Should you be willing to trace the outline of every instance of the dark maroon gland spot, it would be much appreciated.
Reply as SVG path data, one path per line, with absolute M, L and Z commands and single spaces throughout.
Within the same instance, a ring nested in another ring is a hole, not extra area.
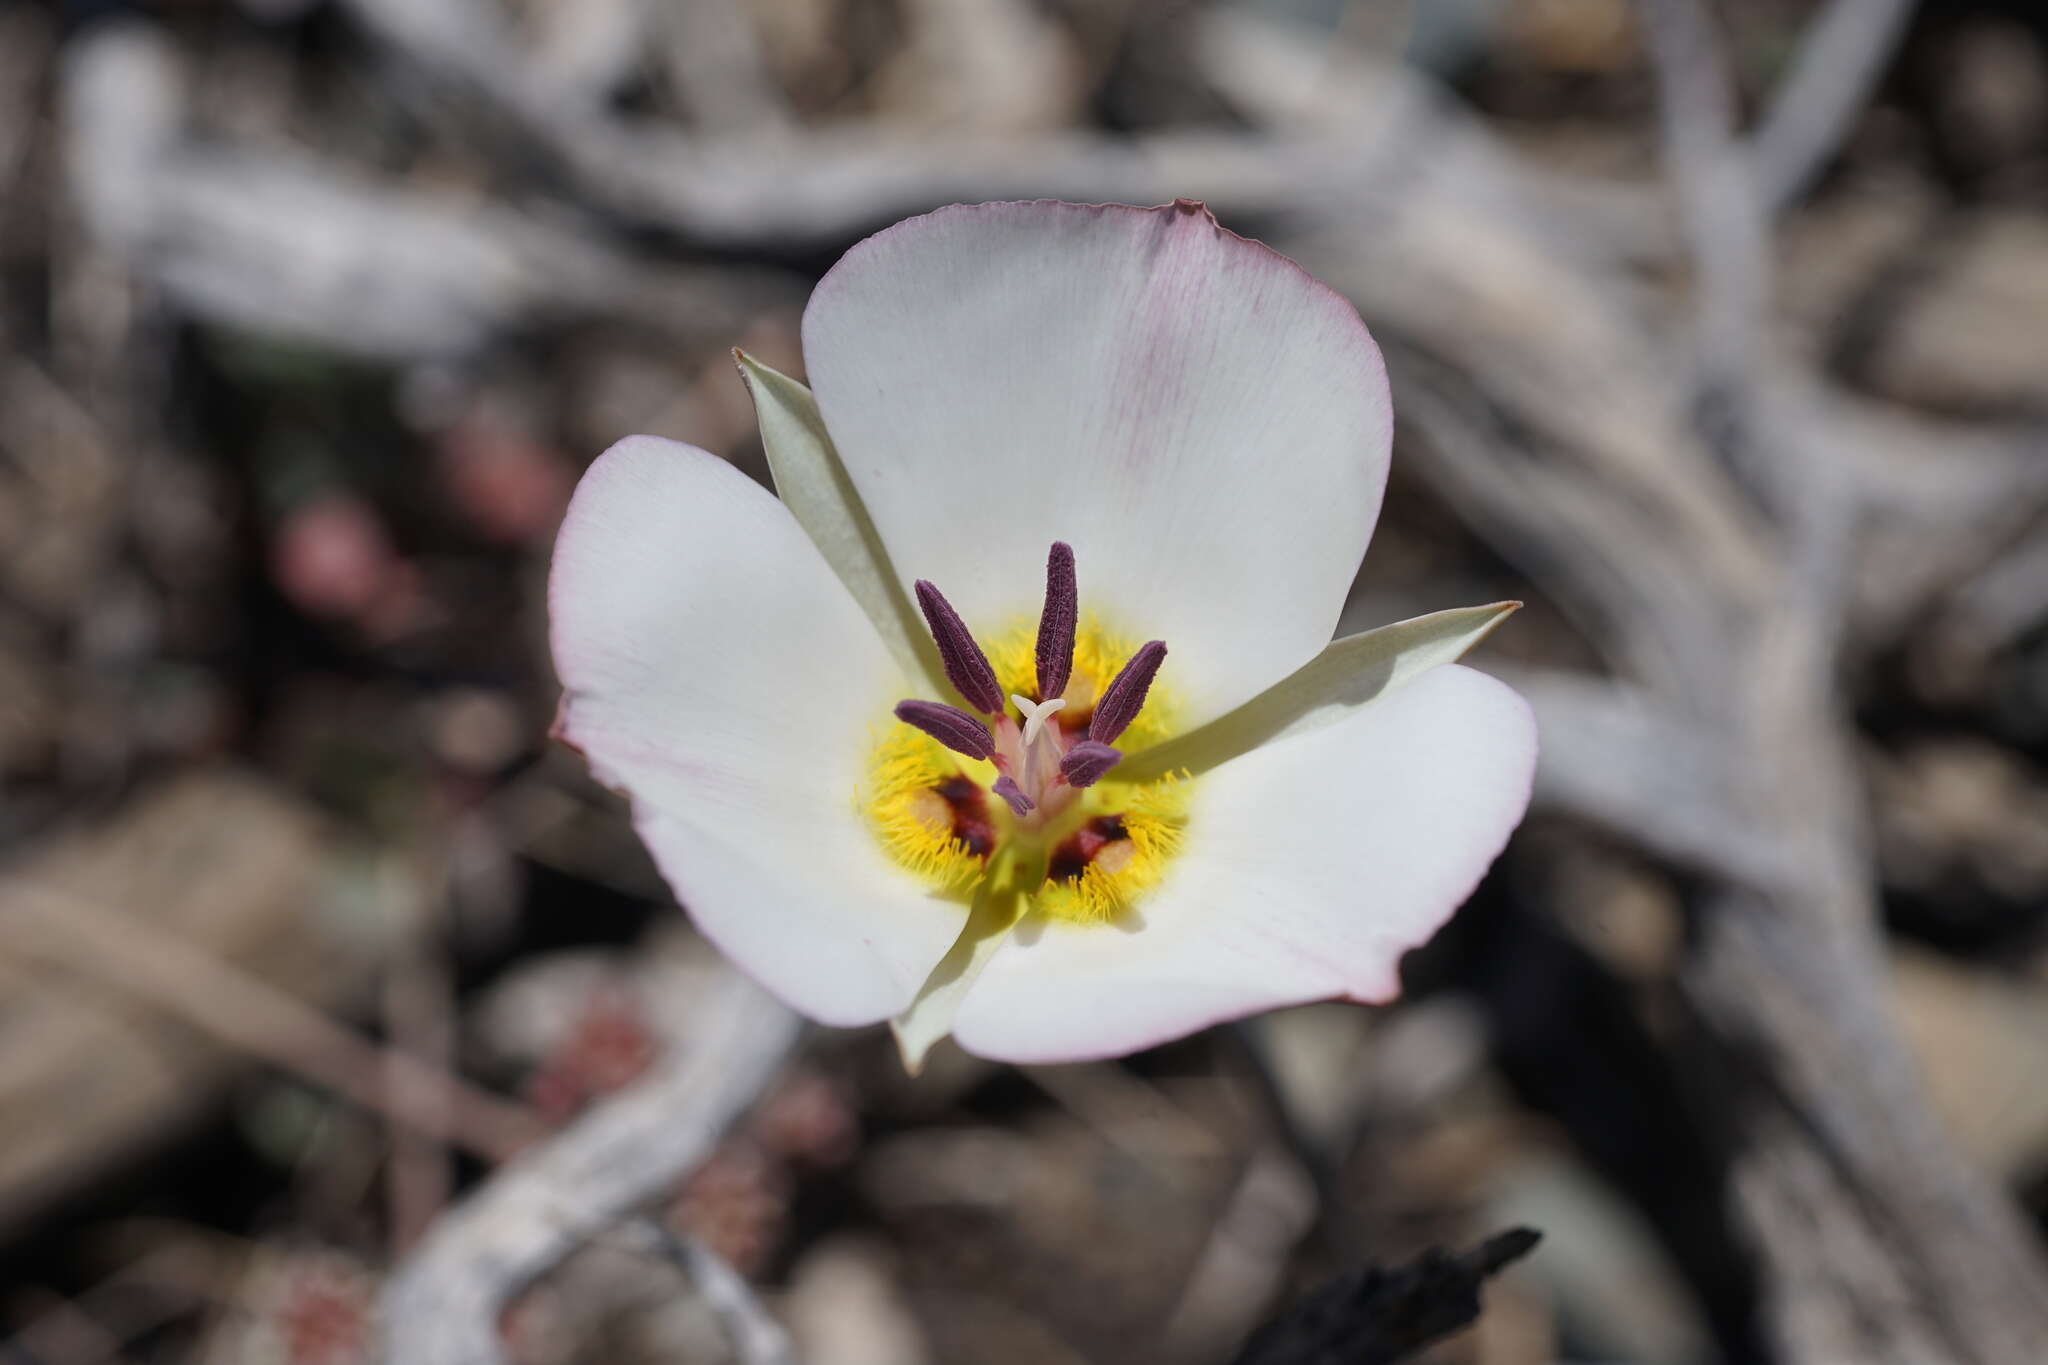
M 1071 676 L 1078 618 L 1078 593 L 1073 550 L 1064 542 L 1054 542 L 1048 554 L 1046 592 L 1036 644 L 1036 675 L 1039 687 L 1038 700 L 1049 700 L 1063 695 Z
M 1099 698 L 1089 725 L 1089 739 L 1106 745 L 1112 743 L 1141 711 L 1153 680 L 1168 652 L 1164 641 L 1154 640 L 1140 647 Z
M 1050 880 L 1072 880 L 1079 877 L 1105 848 L 1128 837 L 1122 816 L 1113 814 L 1093 818 L 1056 848 L 1049 859 L 1047 875 Z
M 951 836 L 973 856 L 986 858 L 993 850 L 995 845 L 995 829 L 990 819 L 986 796 L 981 787 L 964 775 L 956 775 L 934 786 L 931 790 L 946 803 L 951 816 Z
M 906 699 L 895 706 L 894 713 L 897 718 L 929 735 L 953 751 L 981 760 L 988 760 L 995 752 L 995 740 L 988 727 L 972 715 L 946 704 L 918 699 Z
M 957 613 L 933 584 L 925 580 L 917 580 L 914 586 L 918 602 L 930 628 L 948 679 L 968 703 L 986 714 L 1001 715 L 1004 707 L 1004 698 L 988 659 Z
M 1082 740 L 1069 748 L 1061 760 L 1060 772 L 1070 786 L 1083 789 L 1092 785 L 1120 762 L 1122 755 L 1117 749 L 1093 740 Z

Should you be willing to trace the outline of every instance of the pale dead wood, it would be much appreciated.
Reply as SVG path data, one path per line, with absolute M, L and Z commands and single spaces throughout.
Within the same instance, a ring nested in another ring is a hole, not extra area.
M 1214 1358 L 1218 1343 L 1241 1339 L 1269 1310 L 1294 1248 L 1315 1224 L 1319 1195 L 1291 1153 L 1262 1147 L 1252 1153 L 1190 1270 L 1161 1331 L 1161 1357 L 1168 1360 L 1200 1360 Z
M 654 23 L 670 6 L 658 6 L 647 0 L 581 0 L 577 4 L 541 6 L 536 16 L 532 61 L 537 77 L 547 88 L 558 91 L 564 101 L 586 108 L 599 104 L 647 60 L 649 42 Z M 691 6 L 687 9 L 723 9 L 719 6 Z
M 1579 614 L 1620 680 L 1530 678 L 1547 734 L 1542 796 L 1719 883 L 1684 988 L 1729 1039 L 1757 1046 L 1779 1084 L 1774 1106 L 1756 1116 L 1737 1184 L 1744 1217 L 1764 1256 L 1781 1347 L 1789 1360 L 2025 1362 L 2048 1329 L 2040 1254 L 2001 1197 L 1937 1133 L 1887 1012 L 1864 819 L 1836 674 L 1889 641 L 1932 599 L 1973 575 L 2043 504 L 2039 435 L 1911 421 L 1825 387 L 1770 348 L 1769 218 L 1839 138 L 1902 12 L 1830 10 L 1758 143 L 1737 137 L 1724 70 L 1698 7 L 1661 0 L 1648 10 L 1666 91 L 1666 129 L 1699 306 L 1692 345 L 1665 334 L 1623 268 L 1655 235 L 1568 232 L 1560 215 L 1589 197 L 1523 166 L 1416 80 L 1358 62 L 1350 95 L 1304 102 L 1303 89 L 1329 90 L 1327 54 L 1314 52 L 1314 82 L 1292 80 L 1299 45 L 1245 20 L 1204 24 L 1212 78 L 1277 132 L 1253 136 L 935 138 L 913 148 L 877 129 L 854 128 L 792 146 L 651 131 L 559 93 L 481 5 L 352 0 L 351 11 L 402 55 L 518 125 L 593 205 L 699 242 L 823 246 L 941 201 L 1025 195 L 1152 201 L 1190 194 L 1274 224 L 1279 244 L 1356 298 L 1388 349 L 1411 456 L 1463 514 Z M 491 1359 L 490 1313 L 561 1251 L 533 1229 L 536 1188 L 562 1198 L 577 1162 L 455 1215 L 405 1275 L 392 1320 L 422 1334 L 420 1361 Z M 436 1338 L 429 1306 L 456 1303 Z M 594 1172 L 600 1202 L 628 1198 Z M 709 1121 L 694 1107 L 684 1122 L 696 1141 Z
M 393 950 L 383 972 L 381 1008 L 385 1032 L 392 1045 L 389 1056 L 417 1059 L 446 1076 L 458 1069 L 457 1006 L 454 983 L 435 936 L 432 916 L 424 921 L 393 925 Z M 412 1246 L 437 1214 L 448 1204 L 455 1184 L 450 1151 L 432 1135 L 416 1131 L 400 1117 L 389 1122 L 385 1191 L 390 1243 L 395 1256 Z M 387 1065 L 387 1094 L 399 1094 L 414 1083 L 417 1072 Z M 430 1092 L 405 1097 L 407 1111 L 444 1102 L 445 1093 Z M 445 891 L 446 876 L 427 874 L 436 891 Z
M 1784 859 L 1773 831 L 1743 817 L 1732 793 L 1726 790 L 1711 738 L 1646 690 L 1627 683 L 1548 671 L 1507 671 L 1503 673 L 1531 702 L 1541 719 L 1544 746 L 1538 768 L 1538 801 L 1637 843 L 1678 866 L 1763 886 Z
M 2035 517 L 2043 499 L 2040 437 L 1909 420 L 1821 386 L 1771 347 L 1765 226 L 1703 14 L 1673 3 L 1650 13 L 1666 82 L 1666 127 L 1704 313 L 1691 345 L 1660 334 L 1603 247 L 1559 240 L 1546 212 L 1466 144 L 1484 135 L 1447 113 L 1410 129 L 1422 166 L 1363 221 L 1292 232 L 1282 246 L 1357 300 L 1386 350 L 1411 458 L 1477 528 L 1567 600 L 1625 681 L 1525 676 L 1545 734 L 1538 796 L 1723 884 L 1682 982 L 1704 1013 L 1744 1048 L 1759 1047 L 1778 1079 L 1778 1116 L 1759 1115 L 1737 1177 L 1743 1212 L 1764 1263 L 1780 1348 L 1791 1361 L 2024 1362 L 2048 1326 L 2041 1256 L 2010 1206 L 1939 1134 L 1890 1016 L 1874 918 L 1871 861 L 1837 680 L 1845 649 L 1872 651 L 1911 621 L 1913 611 Z M 1262 50 L 1278 105 L 1300 84 Z M 1856 1260 L 1837 1255 L 1849 1234 L 1882 1250 Z M 1818 1202 L 1825 1217 L 1786 1219 L 1782 1208 Z M 1967 517 L 1986 517 L 1987 539 L 1956 533 Z M 1819 1323 L 1854 1325 L 1849 1351 Z
M 1915 6 L 1914 0 L 1831 0 L 1803 37 L 1792 64 L 1750 140 L 1753 181 L 1766 214 L 1775 218 L 1802 194 L 1846 140 L 1892 56 Z
M 1915 0 L 1834 0 L 1806 27 L 1785 79 L 1773 90 L 1752 134 L 1741 142 L 1744 173 L 1757 190 L 1767 218 L 1778 218 L 1797 204 L 1845 143 L 1905 32 Z M 1656 188 L 1631 182 L 1550 174 L 1528 177 L 1520 188 L 1530 196 L 1530 208 L 1566 221 L 1618 262 L 1664 264 L 1680 253 L 1679 231 Z
M 725 3 L 659 5 L 656 9 L 657 42 L 676 94 L 697 130 L 718 135 L 787 136 L 796 130 L 788 100 L 770 73 L 754 15 L 743 5 Z
M 1394 196 L 1416 158 L 1408 133 L 1441 125 L 1431 114 L 1444 98 L 1425 83 L 1388 68 L 1375 68 L 1364 117 L 1253 135 L 1222 131 L 1168 131 L 1120 138 L 1065 130 L 1039 133 L 937 130 L 913 135 L 884 121 L 848 121 L 808 130 L 800 140 L 774 134 L 709 136 L 611 115 L 547 93 L 549 85 L 488 3 L 455 0 L 423 8 L 404 0 L 348 0 L 347 11 L 401 60 L 521 131 L 581 200 L 630 223 L 657 226 L 691 241 L 726 247 L 789 249 L 830 247 L 942 203 L 1049 197 L 1085 202 L 1162 203 L 1181 196 L 1201 199 L 1226 216 L 1299 217 L 1354 213 L 1359 198 Z M 1476 139 L 1463 144 L 1491 162 L 1474 184 L 1518 183 L 1561 204 L 1605 197 L 1606 186 L 1528 178 Z M 1287 92 L 1290 107 L 1319 86 L 1313 81 Z M 1203 27 L 1231 25 L 1225 15 L 1203 15 Z
M 2048 619 L 2048 598 L 2040 586 L 2048 580 L 2048 529 L 2036 531 L 1969 577 L 1955 595 L 1950 629 L 1960 634 L 1966 647 L 1985 653 L 2006 646 Z
M 795 1350 L 788 1331 L 766 1310 L 741 1274 L 699 1239 L 682 1236 L 661 1221 L 647 1217 L 628 1226 L 627 1233 L 645 1249 L 675 1264 L 690 1280 L 723 1325 L 740 1365 L 796 1365 Z
M 1760 1121 L 1738 1176 L 1788 1360 L 1836 1361 L 1838 1342 L 1808 1327 L 1823 1319 L 1857 1324 L 1856 1359 L 2022 1362 L 2045 1330 L 2040 1255 L 2004 1198 L 1962 1163 L 1936 1129 L 1887 1009 L 1861 803 L 1835 683 L 1845 633 L 1867 645 L 1899 616 L 1852 615 L 1854 565 L 1882 542 L 1862 535 L 1872 506 L 1923 523 L 1942 521 L 1995 487 L 2022 520 L 2039 506 L 2038 473 L 1988 452 L 1965 465 L 1982 485 L 1942 507 L 1900 494 L 1901 472 L 1935 453 L 1868 407 L 1785 372 L 1763 339 L 1768 276 L 1760 227 L 1745 167 L 1695 7 L 1654 7 L 1675 173 L 1685 180 L 1699 289 L 1711 295 L 1692 358 L 1647 327 L 1594 255 L 1541 249 L 1531 213 L 1451 220 L 1417 190 L 1340 276 L 1387 344 L 1401 408 L 1433 477 L 1482 529 L 1544 579 L 1591 606 L 1633 688 L 1548 678 L 1531 689 L 1548 733 L 1541 791 L 1736 888 L 1718 899 L 1683 984 L 1730 1037 L 1761 1044 L 1778 1077 L 1786 1122 Z M 1673 532 L 1700 508 L 1741 531 L 1726 556 Z M 1866 1277 L 1834 1254 L 1845 1226 L 1884 1249 Z M 1830 1200 L 1827 1218 L 1798 1223 L 1773 1216 L 1772 1199 Z M 1827 1305 L 1794 1306 L 1819 1285 L 1835 1296 Z M 1344 243 L 1318 236 L 1336 263 Z
M 1770 284 L 1766 221 L 1749 159 L 1736 136 L 1735 91 L 1705 6 L 1690 0 L 1647 0 L 1639 6 L 1663 96 L 1659 103 L 1661 134 L 1687 248 L 1697 276 L 1692 302 L 1702 367 L 1709 384 L 1740 384 L 1748 379 L 1748 365 L 1768 303 Z
M 498 1334 L 499 1318 L 514 1296 L 577 1248 L 668 1191 L 707 1157 L 725 1130 L 751 1107 L 781 1067 L 801 1033 L 798 1017 L 736 972 L 708 967 L 687 1021 L 650 1072 L 630 1088 L 600 1103 L 564 1132 L 506 1164 L 438 1222 L 390 1281 L 383 1304 L 382 1358 L 394 1365 L 493 1365 L 503 1359 Z
M 121 1337 L 92 1315 L 81 1303 L 48 1290 L 35 1290 L 21 1296 L 34 1314 L 23 1328 L 0 1342 L 8 1354 L 27 1361 L 61 1361 L 68 1365 L 126 1365 L 134 1359 L 125 1351 Z
M 404 1054 L 382 1050 L 284 992 L 151 925 L 146 917 L 116 913 L 82 896 L 13 878 L 0 881 L 0 918 L 7 926 L 7 952 L 68 971 L 160 1010 L 247 1055 L 265 1060 L 372 1110 L 389 1113 L 412 1128 L 491 1160 L 505 1160 L 540 1134 L 525 1111 Z
M 0 877 L 0 983 L 10 1004 L 0 1034 L 0 1128 L 10 1135 L 0 1152 L 0 1222 L 16 1221 L 65 1196 L 139 1145 L 202 1112 L 255 1057 L 380 1112 L 386 1112 L 387 1054 L 333 1019 L 373 989 L 380 935 L 338 933 L 331 913 L 346 874 L 352 887 L 375 886 L 394 917 L 416 910 L 415 887 L 393 868 L 350 862 L 324 821 L 291 797 L 246 774 L 216 768 L 139 790 L 111 816 L 60 835 L 38 854 L 17 858 Z M 448 1095 L 446 1075 L 400 1060 L 398 1073 L 420 1084 L 399 1115 L 494 1159 L 539 1131 L 514 1107 L 465 1089 Z
M 804 293 L 796 278 L 776 270 L 659 265 L 629 256 L 585 233 L 488 201 L 388 188 L 310 157 L 199 140 L 185 133 L 183 76 L 168 36 L 138 21 L 99 26 L 70 47 L 63 70 L 66 168 L 87 226 L 131 268 L 160 287 L 180 306 L 208 320 L 381 358 L 423 361 L 472 354 L 519 327 L 586 317 L 630 320 L 683 338 L 726 340 L 741 334 L 764 310 L 797 304 Z M 443 10 L 428 5 L 405 8 L 423 17 Z

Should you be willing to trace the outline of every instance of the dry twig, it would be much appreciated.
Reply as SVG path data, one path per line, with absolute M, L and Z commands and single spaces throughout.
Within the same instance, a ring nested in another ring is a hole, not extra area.
M 64 70 L 67 166 L 87 223 L 101 240 L 188 310 L 207 320 L 375 357 L 407 361 L 468 355 L 535 321 L 619 317 L 686 338 L 730 340 L 764 311 L 801 300 L 796 279 L 774 269 L 655 265 L 590 236 L 498 204 L 387 188 L 307 157 L 195 139 L 185 132 L 182 75 L 169 39 L 155 28 L 133 21 L 99 26 L 71 45 Z M 440 5 L 405 8 L 438 15 Z
M 0 884 L 0 919 L 8 925 L 8 948 L 79 974 L 157 1008 L 229 1045 L 377 1112 L 385 1112 L 419 1132 L 496 1162 L 506 1160 L 539 1136 L 541 1130 L 526 1111 L 402 1053 L 383 1051 L 292 997 L 173 936 L 152 929 L 142 916 L 118 916 L 83 898 L 14 880 Z
M 778 1072 L 801 1032 L 797 1017 L 736 972 L 709 969 L 686 1035 L 676 1038 L 653 1069 L 632 1087 L 598 1104 L 564 1132 L 503 1167 L 439 1222 L 391 1281 L 384 1302 L 383 1359 L 394 1365 L 494 1365 L 501 1360 L 498 1319 L 513 1297 L 578 1247 L 672 1187 L 708 1156 L 719 1138 L 754 1102 Z
M 2041 440 L 2025 432 L 1944 434 L 1828 391 L 1766 347 L 1767 277 L 1760 215 L 1704 18 L 1683 0 L 1652 0 L 1673 154 L 1702 290 L 1714 296 L 1697 350 L 1710 403 L 1600 246 L 1559 240 L 1520 176 L 1489 172 L 1505 153 L 1454 149 L 1484 136 L 1440 107 L 1409 130 L 1419 167 L 1369 220 L 1297 230 L 1281 245 L 1355 298 L 1386 349 L 1412 457 L 1461 513 L 1577 611 L 1623 680 L 1525 678 L 1546 735 L 1538 797 L 1704 872 L 1720 886 L 1681 984 L 1745 1055 L 1761 1055 L 1778 1076 L 1779 1111 L 1755 1115 L 1737 1180 L 1742 1212 L 1765 1264 L 1778 1341 L 1788 1360 L 2024 1362 L 2048 1330 L 2041 1257 L 2010 1207 L 1941 1137 L 1890 1018 L 1872 903 L 1871 864 L 1836 681 L 1844 649 L 1875 650 L 1910 619 L 1859 592 L 1867 563 L 1899 600 L 1920 601 L 1967 566 L 1896 556 L 1899 532 L 1985 559 L 2042 506 Z M 1267 35 L 1258 66 L 1282 104 L 1319 54 L 1304 54 L 1291 79 Z M 1983 539 L 1955 534 L 1965 515 L 1987 516 Z M 1971 489 L 1928 499 L 1928 483 Z
M 1271 224 L 1280 245 L 1356 299 L 1387 347 L 1411 457 L 1461 512 L 1589 625 L 1617 678 L 1525 678 L 1548 734 L 1539 795 L 1705 875 L 1711 885 L 1702 944 L 1683 968 L 1683 988 L 1726 1035 L 1768 1059 L 1778 1098 L 1751 1121 L 1735 1192 L 1765 1263 L 1788 1361 L 2030 1363 L 2048 1332 L 2048 1273 L 2012 1211 L 1939 1135 L 1888 1015 L 1866 835 L 1837 673 L 1888 643 L 1933 596 L 1973 575 L 2048 499 L 2039 436 L 1908 421 L 1822 384 L 1770 350 L 1769 222 L 1838 144 L 1906 10 L 1894 0 L 1831 6 L 1753 144 L 1737 138 L 1727 77 L 1704 16 L 1693 0 L 1645 0 L 1663 85 L 1666 138 L 1701 308 L 1691 349 L 1654 328 L 1623 265 L 1645 237 L 1562 233 L 1558 213 L 1584 190 L 1528 168 L 1412 78 L 1362 63 L 1340 66 L 1349 86 L 1310 108 L 1299 92 L 1329 89 L 1330 58 L 1243 16 L 1203 20 L 1209 76 L 1271 134 L 940 138 L 909 152 L 895 135 L 858 127 L 773 149 L 747 138 L 670 136 L 616 116 L 541 70 L 484 4 L 350 0 L 351 11 L 406 58 L 521 130 L 580 196 L 620 221 L 658 225 L 694 243 L 824 247 L 933 203 L 1027 194 L 1145 202 L 1192 194 Z M 787 1013 L 728 981 L 698 1049 L 499 1176 L 438 1228 L 393 1288 L 389 1356 L 416 1365 L 494 1360 L 494 1316 L 512 1294 L 586 1236 L 684 1172 L 763 1083 L 795 1035 Z M 217 243 L 242 241 L 300 263 L 315 255 L 274 223 L 353 213 L 348 239 L 380 241 L 420 204 L 346 200 L 331 177 L 200 148 L 171 176 L 150 173 L 160 144 L 126 138 L 81 98 L 86 197 L 102 222 L 202 226 L 179 253 L 130 246 L 155 274 L 214 315 L 289 325 L 270 300 L 243 300 Z M 387 349 L 469 346 L 533 303 L 530 256 L 442 224 L 438 240 L 470 268 L 421 285 L 436 314 L 421 334 L 401 311 L 369 343 Z M 345 261 L 398 297 L 421 275 L 408 259 L 362 250 Z M 578 245 L 549 256 L 572 279 L 613 278 Z M 333 310 L 331 296 L 286 295 L 292 308 Z
M 1783 81 L 1751 140 L 1752 177 L 1766 214 L 1775 217 L 1793 203 L 1822 171 L 1850 132 L 1877 84 L 1914 8 L 1914 0 L 1833 0 L 1810 26 Z
M 645 1218 L 631 1225 L 630 1231 L 652 1252 L 670 1261 L 686 1274 L 723 1324 L 740 1365 L 795 1365 L 795 1352 L 788 1331 L 767 1312 L 742 1276 L 699 1239 L 682 1236 L 657 1219 Z

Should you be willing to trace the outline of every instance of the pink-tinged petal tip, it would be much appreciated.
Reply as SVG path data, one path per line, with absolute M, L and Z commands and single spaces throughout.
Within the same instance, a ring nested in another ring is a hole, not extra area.
M 1019 572 L 1056 540 L 1071 547 L 1085 575 L 1088 600 L 1113 605 L 1118 621 L 1171 641 L 1185 663 L 1174 679 L 1187 724 L 1214 718 L 1295 670 L 1329 641 L 1377 515 L 1386 474 L 1392 420 L 1383 363 L 1355 308 L 1280 254 L 1221 228 L 1201 205 L 1185 201 L 1154 208 L 1039 202 L 955 206 L 897 224 L 854 246 L 820 283 L 803 318 L 804 351 L 816 399 L 847 472 L 901 572 L 941 575 L 949 601 L 970 622 L 1007 622 L 1035 605 L 1019 593 Z

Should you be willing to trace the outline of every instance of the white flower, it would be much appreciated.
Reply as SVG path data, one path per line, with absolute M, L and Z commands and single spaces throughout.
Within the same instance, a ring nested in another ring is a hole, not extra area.
M 896 225 L 853 248 L 815 290 L 802 336 L 814 392 L 744 357 L 781 502 L 706 452 L 647 436 L 621 441 L 590 467 L 558 540 L 550 591 L 555 659 L 565 691 L 559 729 L 632 804 L 638 832 L 703 933 L 793 1008 L 832 1025 L 894 1020 L 910 1064 L 949 1029 L 970 1052 L 1024 1062 L 1118 1055 L 1236 1016 L 1319 998 L 1392 999 L 1401 953 L 1425 941 L 1467 896 L 1526 808 L 1536 745 L 1529 708 L 1501 682 L 1451 663 L 1515 604 L 1451 611 L 1328 643 L 1379 510 L 1392 420 L 1379 352 L 1351 305 L 1275 252 L 1222 230 L 1199 204 L 1142 209 L 1039 202 L 949 208 Z

